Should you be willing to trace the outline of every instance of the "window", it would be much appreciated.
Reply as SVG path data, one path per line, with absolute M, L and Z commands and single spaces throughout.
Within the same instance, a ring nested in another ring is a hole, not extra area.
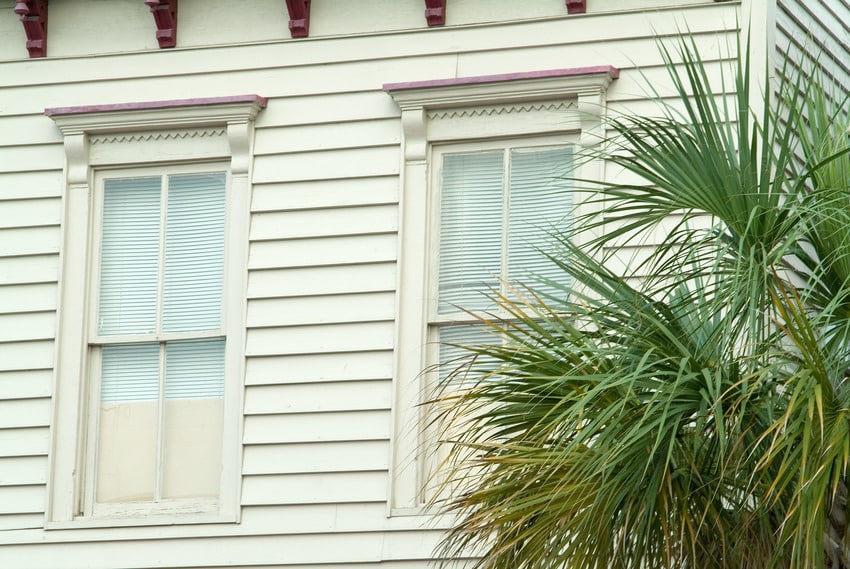
M 91 304 L 96 307 L 96 316 L 90 324 L 89 339 L 90 410 L 88 418 L 88 476 L 92 490 L 86 493 L 86 508 L 94 515 L 128 507 L 128 503 L 170 503 L 175 508 L 187 499 L 214 500 L 219 496 L 222 450 L 225 335 L 222 316 L 226 179 L 226 171 L 214 171 L 149 176 L 140 171 L 123 175 L 112 171 L 96 177 L 96 197 L 100 235 L 95 262 L 99 262 Z
M 544 252 L 556 245 L 551 232 L 568 228 L 571 208 L 570 182 L 564 178 L 569 174 L 572 161 L 572 146 L 529 146 L 526 140 L 522 146 L 502 144 L 483 150 L 463 152 L 453 147 L 436 149 L 434 153 L 435 172 L 434 215 L 438 228 L 436 257 L 432 262 L 428 343 L 440 352 L 438 357 L 430 357 L 430 361 L 447 362 L 463 354 L 454 344 L 471 345 L 492 341 L 491 336 L 474 325 L 474 320 L 463 309 L 500 316 L 488 295 L 496 293 L 511 297 L 510 283 L 519 281 L 536 284 L 543 293 L 558 294 L 557 287 L 543 286 L 544 282 L 568 284 L 565 274 L 549 261 Z
M 572 149 L 592 146 L 601 141 L 607 89 L 619 70 L 609 66 L 590 67 L 384 85 L 401 110 L 403 168 L 402 177 L 397 329 L 395 353 L 390 515 L 420 514 L 428 496 L 423 486 L 433 472 L 433 459 L 426 450 L 433 434 L 426 429 L 421 403 L 428 394 L 430 377 L 422 372 L 432 364 L 453 357 L 451 348 L 439 345 L 438 340 L 474 343 L 476 335 L 483 334 L 457 306 L 487 310 L 486 298 L 479 293 L 491 286 L 500 291 L 503 279 L 533 276 L 560 278 L 531 244 L 548 235 L 550 229 L 570 222 L 566 215 L 577 204 L 582 215 L 591 212 L 581 193 L 565 186 L 563 176 L 569 168 L 576 177 L 588 179 L 601 177 L 601 163 L 589 159 L 573 165 Z
M 251 144 L 254 118 L 266 101 L 257 96 L 227 98 L 52 109 L 45 110 L 63 132 L 67 158 L 56 382 L 47 528 L 238 521 L 241 441 Z

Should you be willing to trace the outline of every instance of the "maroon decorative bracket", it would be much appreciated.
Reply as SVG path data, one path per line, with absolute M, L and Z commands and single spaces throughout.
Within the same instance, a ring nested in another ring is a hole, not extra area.
M 566 0 L 566 5 L 568 14 L 586 13 L 586 0 Z
M 157 28 L 156 37 L 160 48 L 171 48 L 176 46 L 177 22 L 177 0 L 144 0 L 144 3 L 149 7 L 152 14 Z
M 446 0 L 425 0 L 426 7 L 425 11 L 425 15 L 428 26 L 438 26 L 445 25 L 446 17 Z
M 286 0 L 287 9 L 290 17 L 289 26 L 291 37 L 307 37 L 309 33 L 309 24 L 311 0 Z
M 40 58 L 46 56 L 47 27 L 47 0 L 18 0 L 14 7 L 15 13 L 19 15 L 21 21 L 27 38 L 26 45 L 30 58 Z

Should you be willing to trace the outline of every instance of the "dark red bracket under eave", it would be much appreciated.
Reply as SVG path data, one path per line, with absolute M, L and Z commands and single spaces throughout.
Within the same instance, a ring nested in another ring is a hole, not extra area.
M 171 48 L 176 46 L 177 24 L 177 0 L 144 0 L 144 2 L 149 8 L 153 16 L 157 30 L 156 37 L 160 48 Z
M 586 13 L 586 0 L 566 0 L 566 5 L 568 14 Z
M 307 37 L 309 33 L 309 25 L 311 0 L 286 0 L 287 9 L 290 17 L 289 26 L 291 37 Z
M 445 25 L 446 19 L 446 0 L 425 0 L 426 9 L 425 10 L 425 15 L 428 26 L 440 26 Z
M 40 58 L 46 56 L 47 27 L 47 0 L 18 0 L 14 7 L 15 13 L 19 15 L 21 21 L 27 38 L 26 45 L 30 58 Z

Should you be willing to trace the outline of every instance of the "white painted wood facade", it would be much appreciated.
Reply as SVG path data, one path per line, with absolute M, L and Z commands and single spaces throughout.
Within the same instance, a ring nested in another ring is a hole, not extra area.
M 779 38 L 792 37 L 802 24 L 792 17 L 805 6 L 832 16 L 819 19 L 832 35 L 820 34 L 846 74 L 847 16 L 824 8 L 827 3 L 780 0 L 778 13 L 761 1 L 715 3 L 707 0 L 587 0 L 587 14 L 568 15 L 563 0 L 449 0 L 445 27 L 427 28 L 422 0 L 313 0 L 309 38 L 290 39 L 284 1 L 181 0 L 177 48 L 158 50 L 152 20 L 142 0 L 50 0 L 48 58 L 28 60 L 21 26 L 8 1 L 0 15 L 0 567 L 96 569 L 245 567 L 326 569 L 345 566 L 397 569 L 427 566 L 440 534 L 440 521 L 410 509 L 403 514 L 393 509 L 394 443 L 403 435 L 397 393 L 411 377 L 394 377 L 397 323 L 400 199 L 404 187 L 401 112 L 384 84 L 608 65 L 621 71 L 606 93 L 609 112 L 653 112 L 644 83 L 668 94 L 654 36 L 669 38 L 689 29 L 716 72 L 736 46 L 737 23 L 751 14 L 754 37 L 772 41 L 774 20 Z M 250 92 L 269 99 L 255 120 L 250 185 L 250 232 L 247 261 L 243 412 L 240 417 L 241 461 L 229 466 L 240 479 L 238 523 L 225 523 L 51 528 L 46 514 L 52 481 L 52 448 L 70 434 L 55 430 L 56 355 L 61 259 L 68 213 L 63 136 L 44 108 L 242 95 Z

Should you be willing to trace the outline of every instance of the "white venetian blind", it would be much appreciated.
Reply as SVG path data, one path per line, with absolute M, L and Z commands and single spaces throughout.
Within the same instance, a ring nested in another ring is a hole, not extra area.
M 501 272 L 503 217 L 504 151 L 444 155 L 442 164 L 440 203 L 440 232 L 438 294 L 438 314 L 456 313 L 459 307 L 470 309 L 484 309 L 491 304 L 483 293 L 499 286 L 498 277 Z
M 101 259 L 98 334 L 113 337 L 112 344 L 101 347 L 101 401 L 106 402 L 156 400 L 164 385 L 166 399 L 182 399 L 222 397 L 224 382 L 224 337 L 176 341 L 154 341 L 153 334 L 207 332 L 221 330 L 224 258 L 226 178 L 223 172 L 207 173 L 105 180 Z M 132 335 L 125 344 L 114 344 L 123 335 Z M 140 343 L 140 334 L 153 340 Z
M 224 255 L 225 191 L 225 173 L 205 173 L 173 176 L 168 177 L 169 192 L 166 228 L 165 264 L 163 305 L 163 330 L 168 331 L 183 331 L 220 328 L 221 319 Z
M 106 180 L 104 191 L 103 220 L 101 259 L 100 300 L 98 330 L 101 335 L 149 333 L 156 331 L 156 309 L 159 255 L 161 177 L 150 177 Z
M 539 292 L 563 297 L 570 277 L 545 255 L 557 251 L 557 242 L 552 233 L 568 228 L 571 206 L 570 184 L 566 178 L 572 157 L 571 148 L 553 148 L 548 149 L 513 149 L 510 153 L 510 182 L 509 199 L 507 268 L 505 272 L 509 281 L 516 281 L 533 286 Z
M 225 342 L 223 338 L 209 339 L 166 343 L 166 355 L 165 386 L 167 399 L 193 399 L 222 397 L 224 392 L 224 364 Z

